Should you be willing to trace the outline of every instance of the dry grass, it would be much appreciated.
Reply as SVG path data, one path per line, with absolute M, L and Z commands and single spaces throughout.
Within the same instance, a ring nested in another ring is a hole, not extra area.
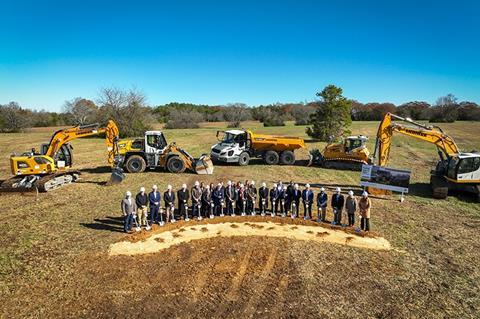
M 183 182 L 191 184 L 195 181 L 216 182 L 219 178 L 235 180 L 255 179 L 258 184 L 264 181 L 270 184 L 279 180 L 312 184 L 315 192 L 320 185 L 327 187 L 328 193 L 339 184 L 343 189 L 358 189 L 359 173 L 298 166 L 264 166 L 255 161 L 248 167 L 216 166 L 214 176 L 199 176 L 188 173 L 178 176 L 159 171 L 129 175 L 123 184 L 110 187 L 103 186 L 108 177 L 103 139 L 84 139 L 73 141 L 75 168 L 83 171 L 82 180 L 78 183 L 38 197 L 12 194 L 0 194 L 2 209 L 0 216 L 0 293 L 2 297 L 1 317 L 116 317 L 135 316 L 134 310 L 142 309 L 146 317 L 161 313 L 166 317 L 213 317 L 225 306 L 224 313 L 238 318 L 255 304 L 249 297 L 265 300 L 264 306 L 256 308 L 260 317 L 302 316 L 307 317 L 380 317 L 387 318 L 410 317 L 434 318 L 443 317 L 474 318 L 480 316 L 480 244 L 477 238 L 480 230 L 480 208 L 468 196 L 450 197 L 445 201 L 432 200 L 429 195 L 428 174 L 437 157 L 433 146 L 410 138 L 397 136 L 391 151 L 392 166 L 412 169 L 411 193 L 402 205 L 396 200 L 374 199 L 371 224 L 373 231 L 389 240 L 394 247 L 405 252 L 372 252 L 341 246 L 310 244 L 269 238 L 208 240 L 190 245 L 181 245 L 162 253 L 137 259 L 124 257 L 106 258 L 106 252 L 111 243 L 128 238 L 141 238 L 149 234 L 124 235 L 118 203 L 127 189 L 135 193 L 142 186 L 157 184 L 162 192 L 168 183 L 178 189 Z M 8 159 L 10 153 L 24 151 L 48 141 L 53 129 L 41 128 L 22 134 L 0 134 L 0 180 L 9 177 Z M 169 130 L 165 132 L 167 139 L 176 142 L 196 157 L 205 152 L 215 143 L 215 130 L 225 128 L 224 124 L 210 123 L 197 130 Z M 466 122 L 441 125 L 443 129 L 453 136 L 462 150 L 480 149 L 479 123 Z M 267 133 L 304 136 L 305 127 L 262 128 L 258 123 L 244 123 L 244 127 Z M 369 148 L 373 149 L 376 122 L 355 122 L 352 128 L 353 133 L 370 135 Z M 263 277 L 264 267 L 274 247 L 277 251 L 271 276 Z M 231 293 L 236 303 L 226 300 L 225 293 L 236 287 L 241 291 L 239 297 Z M 143 307 L 150 295 L 163 296 L 151 307 Z M 194 275 L 199 269 L 215 269 L 203 277 Z M 323 147 L 322 143 L 308 141 L 308 148 Z M 346 269 L 338 276 L 332 276 L 332 269 Z M 241 263 L 243 259 L 249 266 L 243 274 Z M 306 159 L 307 153 L 298 152 L 299 159 Z M 192 282 L 194 277 L 199 288 L 193 291 Z M 165 229 L 180 227 L 168 224 Z M 139 298 L 123 298 L 131 294 Z M 173 281 L 170 274 L 176 271 Z M 205 226 L 200 231 L 209 231 Z

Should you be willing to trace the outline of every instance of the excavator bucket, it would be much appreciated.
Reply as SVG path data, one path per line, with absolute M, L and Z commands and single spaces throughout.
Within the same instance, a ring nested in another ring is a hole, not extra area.
M 126 176 L 121 168 L 114 168 L 112 171 L 112 173 L 110 179 L 107 183 L 108 186 L 119 184 L 124 180 Z
M 196 161 L 195 166 L 195 171 L 197 174 L 204 175 L 208 175 L 213 174 L 214 167 L 212 161 L 209 156 L 205 155 L 202 155 L 199 160 Z

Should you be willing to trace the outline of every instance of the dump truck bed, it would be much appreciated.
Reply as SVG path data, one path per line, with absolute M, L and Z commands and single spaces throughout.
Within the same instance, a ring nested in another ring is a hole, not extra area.
M 292 151 L 301 148 L 305 148 L 305 143 L 303 139 L 298 137 L 279 136 L 259 134 L 252 133 L 250 132 L 252 144 L 252 148 L 257 151 L 266 150 L 273 150 L 279 152 L 283 151 L 288 150 Z

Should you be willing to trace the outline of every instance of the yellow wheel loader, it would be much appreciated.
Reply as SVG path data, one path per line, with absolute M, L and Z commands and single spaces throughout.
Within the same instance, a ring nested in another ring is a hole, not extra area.
M 442 199 L 446 199 L 450 190 L 457 190 L 471 193 L 475 195 L 478 202 L 480 202 L 480 153 L 471 151 L 471 153 L 461 152 L 452 137 L 448 135 L 438 126 L 429 126 L 417 123 L 408 118 L 404 118 L 390 113 L 386 113 L 378 128 L 374 156 L 374 160 L 378 158 L 377 165 L 382 166 L 387 165 L 389 159 L 393 134 L 397 132 L 407 136 L 413 137 L 433 144 L 437 147 L 439 158 L 435 168 L 431 170 L 430 183 L 432 190 L 432 197 Z M 377 194 L 383 190 L 374 189 L 373 191 Z
M 173 173 L 182 173 L 187 169 L 199 174 L 212 174 L 214 169 L 211 159 L 206 155 L 202 155 L 197 161 L 187 152 L 183 149 L 177 146 L 175 142 L 168 144 L 165 137 L 161 131 L 147 131 L 142 138 L 123 140 L 118 141 L 118 154 L 116 157 L 117 166 L 125 170 L 130 173 L 139 173 L 149 169 L 163 168 Z
M 368 137 L 361 135 L 353 136 L 346 137 L 342 143 L 328 143 L 322 151 L 316 149 L 311 151 L 312 163 L 325 168 L 341 169 L 360 170 L 363 164 L 368 164 L 371 162 L 369 158 L 370 153 L 366 146 L 366 142 L 368 141 Z
M 57 131 L 53 134 L 49 143 L 41 145 L 40 150 L 33 149 L 20 155 L 14 154 L 10 157 L 11 172 L 14 176 L 2 183 L 0 187 L 0 191 L 27 191 L 37 189 L 42 192 L 50 191 L 59 187 L 76 181 L 81 173 L 79 171 L 71 169 L 73 164 L 73 149 L 69 143 L 71 140 L 105 133 L 107 148 L 107 161 L 113 168 L 115 160 L 115 155 L 118 151 L 116 148 L 116 142 L 118 138 L 118 128 L 113 121 L 109 121 L 105 127 L 101 127 L 97 124 L 78 126 Z M 115 172 L 113 183 L 121 181 L 121 173 Z

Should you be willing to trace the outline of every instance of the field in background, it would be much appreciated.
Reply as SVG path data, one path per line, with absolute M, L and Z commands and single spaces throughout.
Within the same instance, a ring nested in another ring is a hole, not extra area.
M 480 245 L 477 239 L 480 228 L 480 208 L 469 196 L 462 195 L 439 202 L 430 198 L 428 173 L 438 158 L 433 145 L 396 134 L 391 154 L 391 166 L 412 170 L 411 193 L 401 205 L 394 196 L 390 199 L 374 199 L 372 226 L 376 233 L 388 239 L 394 247 L 402 251 L 378 252 L 329 244 L 297 242 L 292 240 L 257 237 L 249 239 L 209 239 L 172 248 L 163 253 L 136 257 L 108 257 L 106 252 L 110 244 L 125 238 L 121 230 L 119 202 L 127 188 L 135 193 L 139 187 L 157 184 L 162 192 L 168 183 L 177 188 L 183 183 L 193 184 L 195 180 L 214 182 L 221 180 L 252 180 L 271 184 L 279 180 L 328 186 L 329 190 L 336 186 L 359 191 L 359 173 L 301 166 L 264 166 L 258 161 L 247 167 L 216 166 L 214 176 L 200 176 L 189 173 L 178 175 L 154 171 L 128 176 L 123 184 L 111 187 L 102 186 L 109 178 L 103 139 L 94 138 L 73 140 L 75 168 L 83 170 L 82 180 L 78 183 L 37 197 L 1 193 L 0 282 L 4 317 L 29 316 L 43 317 L 60 316 L 90 317 L 131 316 L 141 310 L 147 316 L 162 312 L 165 316 L 196 317 L 235 317 L 256 313 L 257 317 L 307 316 L 318 315 L 329 317 L 351 316 L 396 317 L 477 317 L 480 313 Z M 38 128 L 22 134 L 0 134 L 0 179 L 9 178 L 9 154 L 15 151 L 22 152 L 48 141 L 54 128 Z M 207 152 L 216 141 L 215 131 L 226 129 L 226 123 L 206 123 L 198 130 L 165 130 L 167 141 L 174 141 L 196 157 Z M 440 125 L 464 151 L 480 150 L 479 124 L 474 121 Z M 242 126 L 259 132 L 305 137 L 309 149 L 323 147 L 323 143 L 312 142 L 304 133 L 305 127 L 289 123 L 284 127 L 265 128 L 256 122 L 244 122 Z M 372 151 L 377 122 L 354 122 L 351 129 L 353 133 L 370 136 L 369 147 Z M 307 151 L 297 153 L 297 158 L 307 159 Z M 249 298 L 257 295 L 263 302 Z

